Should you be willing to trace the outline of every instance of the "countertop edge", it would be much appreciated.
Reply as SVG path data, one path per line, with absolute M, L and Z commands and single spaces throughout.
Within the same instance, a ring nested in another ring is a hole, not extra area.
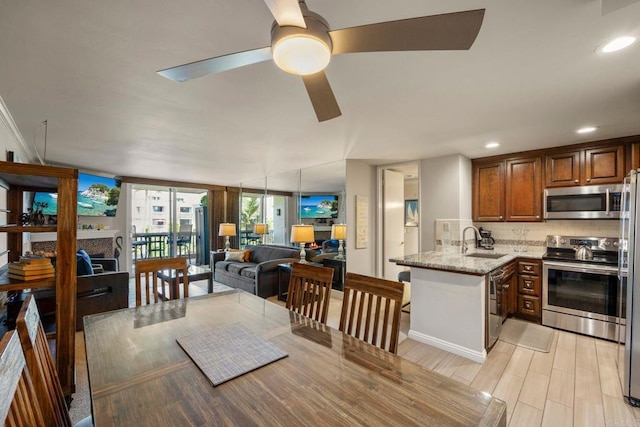
M 435 251 L 425 252 L 399 257 L 389 259 L 389 261 L 403 266 L 470 275 L 483 276 L 504 265 L 517 259 L 529 259 L 542 260 L 543 251 L 529 252 L 516 252 L 503 250 L 489 251 L 482 251 L 476 250 L 475 253 L 497 254 L 503 254 L 502 257 L 494 259 L 490 258 L 472 257 L 459 253 Z

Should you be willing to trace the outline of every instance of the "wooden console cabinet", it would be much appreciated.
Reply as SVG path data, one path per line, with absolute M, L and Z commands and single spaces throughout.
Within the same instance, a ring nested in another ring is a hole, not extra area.
M 55 279 L 34 280 L 25 282 L 8 278 L 6 274 L 0 275 L 0 292 L 49 287 L 55 287 L 56 293 L 56 367 L 65 396 L 70 396 L 75 390 L 75 337 L 76 315 L 76 255 L 77 185 L 78 173 L 76 169 L 7 162 L 0 162 L 0 178 L 7 189 L 7 224 L 0 225 L 0 231 L 7 234 L 7 244 L 9 252 L 9 261 L 17 261 L 23 253 L 22 240 L 23 233 L 57 232 L 57 254 Z M 58 197 L 57 224 L 53 226 L 22 226 L 18 217 L 31 206 L 23 206 L 24 194 L 38 191 L 57 193 Z

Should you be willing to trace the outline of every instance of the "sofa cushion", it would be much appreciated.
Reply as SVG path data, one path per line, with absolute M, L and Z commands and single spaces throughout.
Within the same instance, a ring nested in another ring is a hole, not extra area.
M 253 268 L 249 267 L 247 267 L 241 270 L 241 276 L 246 277 L 253 280 L 254 278 L 255 280 L 256 272 L 256 267 L 254 266 Z
M 233 262 L 235 263 L 230 263 L 227 269 L 228 272 L 235 274 L 241 275 L 241 271 L 242 271 L 247 268 L 253 268 L 254 271 L 255 269 L 256 263 L 250 263 L 238 262 L 240 263 Z
M 90 257 L 89 256 L 86 251 L 82 249 L 77 249 L 77 275 L 80 276 L 89 275 L 93 275 L 94 273 Z
M 228 266 L 233 262 L 227 261 L 218 261 L 215 265 L 215 269 L 218 270 L 228 271 Z
M 225 253 L 225 261 L 242 262 L 244 262 L 244 252 L 242 251 L 237 251 L 239 252 L 234 251 L 230 251 Z
M 255 263 L 259 263 L 276 259 L 285 258 L 299 258 L 299 249 L 286 247 L 270 246 L 255 246 L 255 248 L 251 248 L 250 261 Z

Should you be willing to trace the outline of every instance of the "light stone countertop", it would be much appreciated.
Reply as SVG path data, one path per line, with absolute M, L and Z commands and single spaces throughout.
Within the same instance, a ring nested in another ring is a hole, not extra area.
M 500 267 L 517 258 L 542 259 L 542 255 L 546 252 L 546 247 L 529 247 L 527 252 L 516 252 L 507 247 L 496 246 L 494 250 L 486 250 L 470 248 L 468 254 L 463 255 L 458 250 L 454 252 L 433 251 L 425 252 L 409 255 L 402 257 L 391 258 L 389 261 L 401 265 L 436 270 L 446 271 L 472 275 L 484 275 L 499 267 Z M 496 259 L 472 257 L 468 256 L 474 253 L 491 254 L 504 254 L 504 256 Z

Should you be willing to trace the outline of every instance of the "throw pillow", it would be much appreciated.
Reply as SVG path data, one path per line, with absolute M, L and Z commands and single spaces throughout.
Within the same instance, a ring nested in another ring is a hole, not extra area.
M 225 261 L 244 262 L 244 252 L 232 252 L 230 251 L 225 253 Z
M 251 251 L 249 250 L 245 250 L 244 253 L 244 262 L 249 262 L 250 258 Z
M 89 275 L 93 275 L 94 273 L 90 258 L 86 251 L 82 249 L 77 249 L 77 276 Z

